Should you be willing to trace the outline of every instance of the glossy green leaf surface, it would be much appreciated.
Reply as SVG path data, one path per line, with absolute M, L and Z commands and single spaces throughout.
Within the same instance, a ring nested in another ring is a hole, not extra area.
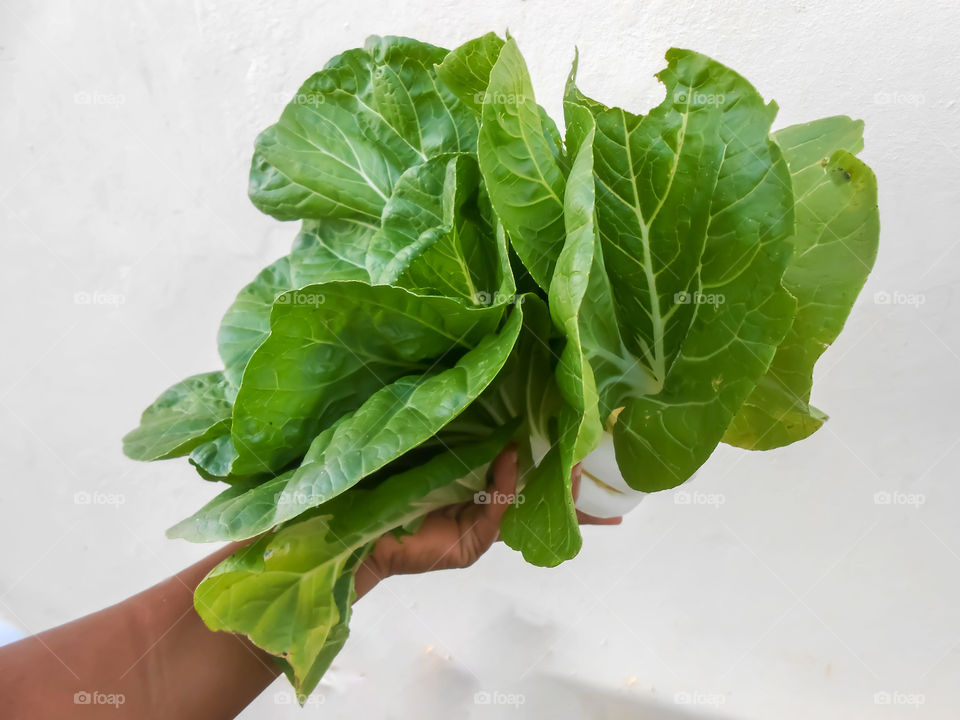
M 429 439 L 464 410 L 495 378 L 513 349 L 522 323 L 522 312 L 516 307 L 499 333 L 487 335 L 450 369 L 402 378 L 373 393 L 357 410 L 344 416 L 314 439 L 299 466 L 267 482 L 250 487 L 238 485 L 224 492 L 195 514 L 167 532 L 172 537 L 182 537 L 193 541 L 238 540 L 252 537 L 331 499 L 353 486 L 364 477 Z
M 521 552 L 525 560 L 536 565 L 552 567 L 576 555 L 582 545 L 571 492 L 571 473 L 577 428 L 566 425 L 558 432 L 550 420 L 569 421 L 576 415 L 569 407 L 565 407 L 554 376 L 545 371 L 556 363 L 556 354 L 551 346 L 552 322 L 546 305 L 537 297 L 526 297 L 523 302 L 525 322 L 518 342 L 512 370 L 498 389 L 521 408 L 525 434 L 530 442 L 519 447 L 520 491 L 516 500 L 506 511 L 501 524 L 501 537 L 507 545 Z
M 259 209 L 282 220 L 326 217 L 351 218 L 376 224 L 397 180 L 407 168 L 440 153 L 475 150 L 477 126 L 475 115 L 438 81 L 434 65 L 444 60 L 446 50 L 406 38 L 372 36 L 363 49 L 350 50 L 332 59 L 326 67 L 305 82 L 277 122 L 258 136 L 250 176 L 249 197 Z
M 528 70 L 514 40 L 508 39 L 489 74 L 489 83 L 483 101 L 478 147 L 479 164 L 494 208 L 505 228 L 514 248 L 530 274 L 540 287 L 546 289 L 562 246 L 564 233 L 563 200 L 565 177 L 536 103 Z
M 716 62 L 690 51 L 670 50 L 667 67 L 659 76 L 668 90 L 665 101 L 644 118 L 617 109 L 603 110 L 595 103 L 587 105 L 597 118 L 596 158 L 598 223 L 605 264 L 613 291 L 618 322 L 625 346 L 655 381 L 625 392 L 614 433 L 618 464 L 630 486 L 649 492 L 681 484 L 709 457 L 735 413 L 766 370 L 793 317 L 794 301 L 780 283 L 789 255 L 793 200 L 788 170 L 776 145 L 767 136 L 775 112 L 743 78 Z M 605 351 L 616 357 L 616 347 Z
M 200 615 L 212 629 L 246 633 L 256 645 L 285 659 L 294 670 L 299 692 L 309 692 L 322 663 L 327 663 L 345 639 L 345 598 L 337 594 L 352 594 L 352 588 L 341 587 L 358 557 L 371 542 L 440 506 L 469 499 L 486 484 L 485 469 L 508 440 L 508 434 L 493 432 L 488 440 L 444 452 L 412 471 L 393 476 L 373 489 L 347 492 L 318 509 L 312 516 L 265 536 L 217 566 L 198 587 L 195 604 Z
M 274 300 L 283 293 L 315 283 L 343 280 L 369 282 L 369 274 L 365 267 L 366 248 L 374 231 L 367 225 L 350 221 L 328 220 L 307 223 L 298 237 L 293 251 L 261 271 L 254 280 L 242 289 L 222 320 L 218 335 L 218 347 L 228 380 L 238 388 L 246 363 L 270 332 L 269 319 Z
M 168 389 L 151 405 L 142 414 L 139 427 L 127 434 L 123 440 L 123 451 L 129 457 L 136 460 L 155 460 L 172 458 L 187 454 L 196 447 L 229 429 L 231 414 L 228 383 L 223 373 L 218 371 L 191 376 Z
M 586 129 L 577 146 L 577 152 L 565 190 L 564 211 L 566 240 L 558 260 L 549 288 L 549 309 L 554 322 L 564 335 L 566 342 L 558 363 L 556 374 L 558 386 L 566 402 L 575 414 L 572 458 L 575 463 L 596 447 L 603 429 L 599 412 L 599 399 L 592 367 L 584 352 L 580 312 L 590 287 L 591 274 L 603 270 L 594 263 L 594 255 L 598 248 L 598 238 L 595 219 L 596 199 L 593 169 L 593 145 L 595 130 L 593 119 L 585 108 L 568 104 L 567 113 L 575 117 Z M 587 329 L 587 333 L 592 337 L 593 329 Z M 561 441 L 568 442 L 562 434 Z
M 550 290 L 551 311 L 558 326 L 564 329 L 569 345 L 564 351 L 569 357 L 558 368 L 558 381 L 569 402 L 588 416 L 581 420 L 588 432 L 584 435 L 575 459 L 580 460 L 598 438 L 592 415 L 592 399 L 595 392 L 598 405 L 598 421 L 604 423 L 622 404 L 625 397 L 656 390 L 656 383 L 645 366 L 630 353 L 621 335 L 610 277 L 607 272 L 597 227 L 596 196 L 599 185 L 595 176 L 593 191 L 582 183 L 582 173 L 588 159 L 595 165 L 592 145 L 596 142 L 596 114 L 607 108 L 579 93 L 575 83 L 577 62 L 575 58 L 565 90 L 564 108 L 568 152 L 578 152 L 565 197 L 565 219 L 567 226 L 567 237 Z M 582 365 L 584 377 L 579 380 L 583 387 L 577 388 L 577 367 Z M 575 355 L 578 344 L 582 359 Z M 575 399 L 582 393 L 584 401 Z
M 345 413 L 354 410 L 374 392 L 409 372 L 425 373 L 439 366 L 442 356 L 465 352 L 494 330 L 503 312 L 500 307 L 470 308 L 451 298 L 418 296 L 398 287 L 335 282 L 308 286 L 279 297 L 273 308 L 270 335 L 258 348 L 247 365 L 234 408 L 232 435 L 238 454 L 233 470 L 239 474 L 278 470 L 304 452 L 316 435 Z
M 487 95 L 487 90 L 490 83 L 490 73 L 499 56 L 504 44 L 503 39 L 492 32 L 469 41 L 449 52 L 437 68 L 437 74 L 442 83 L 448 87 L 464 105 L 472 109 L 477 115 L 481 114 Z
M 614 107 L 596 115 L 595 170 L 597 181 L 597 223 L 621 333 L 628 349 L 658 382 L 662 383 L 682 344 L 694 316 L 695 306 L 676 304 L 675 295 L 696 292 L 699 286 L 700 262 L 706 240 L 710 203 L 724 151 L 719 132 L 720 112 L 714 104 L 693 101 L 695 88 L 705 93 L 712 89 L 698 59 L 675 55 L 660 76 L 666 87 L 667 99 L 644 117 Z
M 493 240 L 495 231 L 490 222 L 490 212 L 484 197 L 479 196 L 479 172 L 475 158 L 471 154 L 441 155 L 408 170 L 399 180 L 384 210 L 381 228 L 373 237 L 367 256 L 367 264 L 373 283 L 399 285 L 421 295 L 440 295 L 457 298 L 473 303 L 496 292 L 501 269 L 497 245 Z
M 706 242 L 701 262 L 698 295 L 675 297 L 676 307 L 696 308 L 683 344 L 664 381 L 661 394 L 628 403 L 613 431 L 617 458 L 627 480 L 632 486 L 649 491 L 672 487 L 688 479 L 712 453 L 737 410 L 766 371 L 791 322 L 796 305 L 780 281 L 790 255 L 793 200 L 788 169 L 777 146 L 767 137 L 777 108 L 766 104 L 750 84 L 730 69 L 687 51 L 670 51 L 667 59 L 696 73 L 707 73 L 711 84 L 685 87 L 684 92 L 723 98 L 719 130 L 723 153 L 709 207 Z
M 588 128 L 576 143 L 567 143 L 577 152 L 565 190 L 564 209 L 566 239 L 549 286 L 549 310 L 554 323 L 564 336 L 565 342 L 555 370 L 557 388 L 565 404 L 558 410 L 558 429 L 548 437 L 553 443 L 538 465 L 527 470 L 526 483 L 520 496 L 522 502 L 510 508 L 504 518 L 502 534 L 507 544 L 521 551 L 527 561 L 540 566 L 552 567 L 575 556 L 582 546 L 571 490 L 571 467 L 596 446 L 603 430 L 599 415 L 599 400 L 590 363 L 585 356 L 581 340 L 580 308 L 587 293 L 597 242 L 595 222 L 595 191 L 593 171 L 593 119 L 584 108 L 567 108 Z
M 870 169 L 854 155 L 862 149 L 863 123 L 844 117 L 832 117 L 783 129 L 773 134 L 790 168 L 796 205 L 796 228 L 793 238 L 794 254 L 784 276 L 784 284 L 799 304 L 789 332 L 777 350 L 773 362 L 724 435 L 725 442 L 745 448 L 762 450 L 783 446 L 809 436 L 823 424 L 827 416 L 809 404 L 814 365 L 824 351 L 837 338 L 876 258 L 879 236 L 876 178 Z

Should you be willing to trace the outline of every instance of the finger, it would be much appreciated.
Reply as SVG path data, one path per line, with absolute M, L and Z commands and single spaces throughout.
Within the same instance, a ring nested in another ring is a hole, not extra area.
M 495 460 L 493 466 L 493 491 L 490 498 L 491 502 L 485 507 L 484 522 L 492 524 L 495 530 L 499 530 L 500 521 L 510 504 L 514 501 L 517 490 L 518 474 L 518 453 L 515 445 L 511 444 Z
M 460 521 L 469 537 L 471 554 L 479 554 L 486 550 L 497 538 L 502 517 L 515 498 L 518 475 L 516 446 L 510 445 L 496 458 L 492 466 L 492 485 L 487 495 L 487 504 L 469 506 L 461 516 Z
M 619 525 L 622 521 L 622 516 L 603 518 L 586 514 L 581 511 L 577 510 L 577 517 L 580 525 Z

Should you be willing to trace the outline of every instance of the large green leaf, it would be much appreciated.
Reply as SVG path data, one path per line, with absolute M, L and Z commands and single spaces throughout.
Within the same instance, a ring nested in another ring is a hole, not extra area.
M 233 486 L 192 516 L 168 531 L 168 535 L 198 542 L 249 538 L 295 517 L 337 496 L 363 478 L 431 438 L 466 408 L 495 378 L 513 349 L 522 323 L 522 313 L 516 307 L 499 333 L 486 336 L 451 369 L 402 378 L 374 393 L 354 412 L 346 415 L 315 438 L 299 467 L 262 484 Z
M 580 363 L 587 376 L 582 380 L 584 397 L 591 397 L 593 385 L 599 405 L 598 419 L 605 422 L 622 404 L 625 397 L 657 391 L 658 385 L 648 369 L 632 355 L 624 342 L 618 322 L 611 281 L 606 269 L 595 216 L 597 182 L 592 194 L 572 172 L 565 197 L 567 237 L 550 290 L 551 311 L 559 325 L 570 327 L 564 333 L 575 340 L 565 351 L 569 357 L 558 368 L 558 379 L 569 401 L 578 406 L 575 370 Z M 586 163 L 578 157 L 591 142 L 595 144 L 596 126 L 595 115 L 607 108 L 581 94 L 575 84 L 577 62 L 575 58 L 565 89 L 564 108 L 568 152 L 577 154 L 578 162 Z M 583 447 L 575 454 L 578 461 L 597 439 L 594 431 L 583 436 Z M 585 413 L 592 413 L 590 402 L 585 400 L 582 404 Z M 579 343 L 582 359 L 577 359 L 575 347 Z M 588 429 L 592 418 L 584 417 Z M 587 212 L 592 205 L 594 213 Z
M 444 356 L 454 356 L 471 348 L 495 328 L 503 312 L 502 307 L 472 308 L 450 298 L 419 296 L 395 286 L 373 286 L 352 282 L 334 282 L 308 286 L 278 297 L 271 316 L 271 333 L 249 360 L 235 404 L 231 432 L 238 456 L 232 467 L 236 475 L 279 470 L 303 453 L 319 431 L 366 400 L 371 394 L 404 374 L 429 372 Z
M 482 115 L 483 107 L 494 98 L 488 91 L 491 72 L 499 57 L 505 41 L 494 33 L 490 33 L 471 40 L 448 53 L 441 64 L 437 66 L 438 77 L 460 100 L 466 106 L 472 108 L 477 115 Z M 555 123 L 543 107 L 538 105 L 537 109 L 540 117 L 541 128 L 550 149 L 560 166 L 565 166 L 565 159 L 562 152 L 562 141 Z
M 297 676 L 304 677 L 321 652 L 333 629 L 342 620 L 335 590 L 348 565 L 357 565 L 353 550 L 339 544 L 337 536 L 326 532 L 325 518 L 314 518 L 266 536 L 230 557 L 215 568 L 199 585 L 194 596 L 194 604 L 198 614 L 212 630 L 245 633 L 257 645 L 288 662 Z
M 239 479 L 232 474 L 232 466 L 237 454 L 228 428 L 227 432 L 196 447 L 190 452 L 190 462 L 202 477 L 209 480 L 220 480 L 233 482 Z
M 511 37 L 503 46 L 489 74 L 489 82 L 482 100 L 481 126 L 478 141 L 479 164 L 494 208 L 504 227 L 517 254 L 532 277 L 541 288 L 546 290 L 563 243 L 563 197 L 565 181 L 563 166 L 559 160 L 555 141 L 545 125 L 534 95 L 529 73 L 515 42 Z
M 299 234 L 293 251 L 261 271 L 254 280 L 242 289 L 222 320 L 218 336 L 218 346 L 228 380 L 238 387 L 247 361 L 269 333 L 270 312 L 276 298 L 283 293 L 315 283 L 342 280 L 369 282 L 369 274 L 365 267 L 364 258 L 374 230 L 365 224 L 347 220 L 327 220 L 320 222 L 306 222 L 303 231 Z
M 790 168 L 796 200 L 796 230 L 793 238 L 794 254 L 784 276 L 784 285 L 798 301 L 796 316 L 769 369 L 735 417 L 723 438 L 727 443 L 750 449 L 768 449 L 783 446 L 807 437 L 820 427 L 827 417 L 809 403 L 814 365 L 826 348 L 836 339 L 873 265 L 877 251 L 879 232 L 876 179 L 870 168 L 853 155 L 862 149 L 862 122 L 845 117 L 832 117 L 779 130 L 774 136 Z
M 191 376 L 163 392 L 156 401 L 143 412 L 139 427 L 127 434 L 123 439 L 123 451 L 131 459 L 147 461 L 172 458 L 187 454 L 193 449 L 229 429 L 231 414 L 231 404 L 229 398 L 229 385 L 223 372 L 218 371 Z
M 501 537 L 508 546 L 519 551 L 527 562 L 542 567 L 553 567 L 577 555 L 582 544 L 571 488 L 572 442 L 562 446 L 555 437 L 546 454 L 536 466 L 525 469 L 523 477 L 525 485 L 516 502 L 509 507 L 504 515 L 501 526 Z
M 344 570 L 379 537 L 396 528 L 403 527 L 436 508 L 470 499 L 473 494 L 484 487 L 486 467 L 506 444 L 511 428 L 505 428 L 481 442 L 445 451 L 418 468 L 391 477 L 371 490 L 352 490 L 318 508 L 311 516 L 263 537 L 217 566 L 198 587 L 195 598 L 196 610 L 211 629 L 243 633 L 264 650 L 284 658 L 294 670 L 298 692 L 308 693 L 346 638 L 346 620 L 342 595 L 338 602 L 337 584 L 343 584 Z
M 607 272 L 611 283 L 617 318 L 626 347 L 658 382 L 662 385 L 692 322 L 696 307 L 675 302 L 677 295 L 699 290 L 701 260 L 706 239 L 711 198 L 716 185 L 724 147 L 720 137 L 720 112 L 716 104 L 697 100 L 719 89 L 704 66 L 705 58 L 673 54 L 667 68 L 658 76 L 666 86 L 667 98 L 643 117 L 618 108 L 603 109 L 587 104 L 596 113 L 595 170 L 597 181 L 597 221 Z
M 479 174 L 475 157 L 464 154 L 438 156 L 408 170 L 399 180 L 390 199 L 384 209 L 381 228 L 372 239 L 367 257 L 367 265 L 374 283 L 399 285 L 419 294 L 442 295 L 461 298 L 473 303 L 496 294 L 500 271 L 495 232 L 489 223 L 490 211 L 482 206 L 486 199 L 479 194 Z
M 777 108 L 766 104 L 752 86 L 730 69 L 691 51 L 672 50 L 667 54 L 668 66 L 659 76 L 666 86 L 667 99 L 643 118 L 615 108 L 608 109 L 568 88 L 568 97 L 596 116 L 595 171 L 597 178 L 597 222 L 621 340 L 605 335 L 583 339 L 587 355 L 608 361 L 593 365 L 603 413 L 615 402 L 611 419 L 619 467 L 630 486 L 646 491 L 665 489 L 683 482 L 708 458 L 737 410 L 766 370 L 792 319 L 795 303 L 779 282 L 789 257 L 793 199 L 787 166 L 768 132 Z M 620 398 L 608 393 L 613 386 Z
M 538 295 L 527 294 L 517 297 L 516 303 L 523 307 L 523 323 L 515 347 L 498 375 L 473 403 L 459 416 L 443 428 L 435 440 L 441 444 L 452 445 L 471 441 L 491 427 L 517 422 L 522 426 L 517 436 L 523 441 L 535 436 L 537 446 L 549 444 L 550 423 L 559 411 L 562 400 L 557 392 L 555 380 L 549 371 L 543 370 L 553 365 L 552 328 L 546 304 Z M 519 448 L 522 462 L 531 463 L 529 443 L 521 442 Z
M 496 62 L 504 45 L 503 39 L 492 32 L 469 41 L 449 52 L 437 68 L 438 77 L 458 98 L 466 106 L 472 108 L 477 115 L 481 115 L 487 94 L 491 71 Z
M 536 468 L 529 469 L 521 496 L 522 502 L 508 509 L 503 522 L 502 536 L 507 544 L 521 551 L 527 561 L 537 565 L 551 567 L 575 556 L 582 545 L 571 490 L 572 466 L 597 445 L 602 431 L 593 373 L 582 346 L 580 309 L 587 294 L 594 263 L 594 252 L 598 249 L 595 222 L 595 187 L 593 171 L 594 120 L 584 107 L 567 107 L 568 116 L 575 116 L 584 129 L 583 134 L 568 133 L 568 150 L 576 155 L 565 190 L 564 211 L 566 238 L 549 286 L 549 309 L 554 323 L 564 336 L 565 344 L 556 366 L 556 384 L 565 403 L 557 411 L 557 429 L 547 435 L 553 443 Z
M 332 590 L 333 604 L 337 614 L 337 622 L 330 627 L 323 644 L 313 663 L 299 676 L 292 666 L 282 658 L 278 660 L 284 668 L 285 674 L 296 690 L 300 704 L 304 704 L 345 644 L 349 636 L 349 624 L 352 613 L 352 605 L 356 599 L 355 584 L 355 573 L 372 548 L 373 543 L 368 547 L 357 550 L 347 561 L 340 576 L 336 581 Z
M 551 280 L 548 297 L 551 316 L 566 340 L 556 371 L 558 387 L 567 404 L 574 413 L 574 449 L 571 454 L 572 461 L 579 461 L 598 444 L 603 429 L 599 412 L 599 400 L 592 367 L 584 352 L 580 312 L 589 289 L 591 272 L 602 269 L 594 265 L 594 252 L 598 248 L 595 215 L 595 187 L 593 171 L 593 147 L 595 124 L 590 114 L 585 108 L 567 103 L 566 112 L 587 130 L 572 144 L 567 148 L 576 153 L 565 191 L 564 210 L 566 239 Z M 567 439 L 561 435 L 561 443 Z
M 475 114 L 438 81 L 434 65 L 442 61 L 448 51 L 415 40 L 395 37 L 371 37 L 363 49 L 350 50 L 332 59 L 325 68 L 306 81 L 276 123 L 258 136 L 250 176 L 250 198 L 259 209 L 280 219 L 337 217 L 353 218 L 376 224 L 398 178 L 407 168 L 439 153 L 475 151 L 477 124 Z
M 525 442 L 519 443 L 520 489 L 517 501 L 508 507 L 501 524 L 501 536 L 507 545 L 521 552 L 527 561 L 540 566 L 554 566 L 576 555 L 582 544 L 571 492 L 571 470 L 578 427 L 567 424 L 557 432 L 557 418 L 568 421 L 582 417 L 565 405 L 550 370 L 556 362 L 556 354 L 551 346 L 552 322 L 546 304 L 537 296 L 524 296 L 524 324 L 513 356 L 501 376 L 491 387 L 493 397 L 481 398 L 487 409 L 499 415 L 505 411 L 520 419 Z
M 695 295 L 673 297 L 674 308 L 694 308 L 691 324 L 670 367 L 659 394 L 629 400 L 613 430 L 618 463 L 628 484 L 640 490 L 651 491 L 672 487 L 688 479 L 713 451 L 733 417 L 767 369 L 792 320 L 796 303 L 780 282 L 791 252 L 789 239 L 793 228 L 793 198 L 787 165 L 768 133 L 777 107 L 765 104 L 757 91 L 740 76 L 720 64 L 689 51 L 672 50 L 666 55 L 671 65 L 667 75 L 684 78 L 679 84 L 668 83 L 668 99 L 689 105 L 690 98 L 713 99 L 720 112 L 719 143 L 721 162 L 714 189 L 705 200 L 707 204 L 687 211 L 698 216 L 707 209 L 706 241 Z M 717 149 L 703 149 L 712 157 Z

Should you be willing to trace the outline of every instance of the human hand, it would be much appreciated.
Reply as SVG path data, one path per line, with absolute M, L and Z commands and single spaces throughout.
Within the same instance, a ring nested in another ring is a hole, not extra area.
M 510 446 L 497 457 L 492 466 L 492 486 L 489 493 L 490 502 L 485 504 L 468 502 L 439 509 L 427 515 L 417 532 L 399 539 L 392 534 L 387 534 L 377 542 L 374 549 L 357 571 L 355 583 L 358 597 L 363 595 L 381 579 L 391 575 L 419 573 L 440 569 L 464 568 L 473 564 L 498 538 L 502 517 L 515 496 L 518 476 L 516 447 Z M 621 523 L 622 518 L 599 518 L 587 515 L 577 510 L 579 524 L 614 525 Z M 578 495 L 581 478 L 581 466 L 577 463 L 572 472 L 572 492 L 575 499 Z

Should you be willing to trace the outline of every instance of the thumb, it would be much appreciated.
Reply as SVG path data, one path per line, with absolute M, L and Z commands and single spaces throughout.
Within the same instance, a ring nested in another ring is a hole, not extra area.
M 516 446 L 510 445 L 495 460 L 492 467 L 493 482 L 489 492 L 489 503 L 470 507 L 463 520 L 471 530 L 472 539 L 481 552 L 485 550 L 497 539 L 502 518 L 507 509 L 515 498 L 518 475 Z

